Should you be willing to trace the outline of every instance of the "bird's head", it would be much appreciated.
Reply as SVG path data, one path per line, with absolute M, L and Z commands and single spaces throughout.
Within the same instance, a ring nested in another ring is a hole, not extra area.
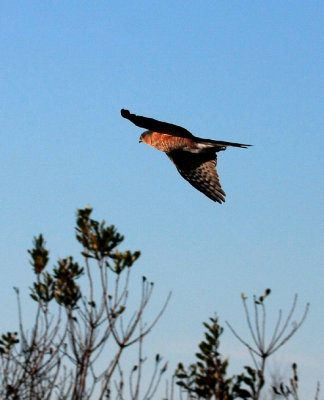
M 143 132 L 140 137 L 139 139 L 139 143 L 143 142 L 149 145 L 151 145 L 151 136 L 153 132 L 148 130 L 148 131 Z

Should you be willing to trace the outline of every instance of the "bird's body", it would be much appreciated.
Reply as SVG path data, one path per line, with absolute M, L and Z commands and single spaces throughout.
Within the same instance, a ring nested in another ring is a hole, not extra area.
M 144 132 L 140 137 L 140 142 L 144 142 L 158 150 L 165 152 L 175 165 L 181 175 L 193 186 L 211 199 L 220 203 L 225 202 L 225 192 L 222 190 L 216 168 L 217 162 L 217 152 L 225 150 L 228 147 L 234 147 L 247 148 L 249 145 L 237 143 L 204 139 L 192 135 L 189 131 L 182 127 L 150 118 L 139 116 L 132 114 L 127 110 L 121 110 L 121 115 L 138 126 L 149 130 Z
M 158 133 L 160 132 L 145 131 L 141 136 L 140 141 L 145 143 L 153 147 L 158 150 L 168 153 L 175 150 L 180 151 L 188 151 L 193 152 L 198 151 L 197 145 L 192 139 L 175 136 L 168 134 Z

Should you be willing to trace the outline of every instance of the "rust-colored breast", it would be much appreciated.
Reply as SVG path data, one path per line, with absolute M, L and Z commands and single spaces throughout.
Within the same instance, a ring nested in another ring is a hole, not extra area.
M 176 150 L 186 149 L 191 148 L 195 148 L 195 144 L 192 139 L 169 135 L 167 134 L 162 134 L 157 132 L 153 132 L 148 139 L 147 144 L 148 144 L 157 149 L 164 152 L 168 152 Z

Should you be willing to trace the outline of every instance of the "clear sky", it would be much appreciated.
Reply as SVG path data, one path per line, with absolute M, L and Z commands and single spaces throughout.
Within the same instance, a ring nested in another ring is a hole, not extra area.
M 32 278 L 26 249 L 31 247 L 32 236 L 43 232 L 54 260 L 78 251 L 73 230 L 76 209 L 90 204 L 94 209 L 94 217 L 115 224 L 126 237 L 124 248 L 143 251 L 136 268 L 135 281 L 143 274 L 157 284 L 152 308 L 157 308 L 170 289 L 174 292 L 169 307 L 147 346 L 147 352 L 159 352 L 172 362 L 191 360 L 202 334 L 201 322 L 217 312 L 223 323 L 226 318 L 244 333 L 244 320 L 239 293 L 260 294 L 267 286 L 273 289 L 269 304 L 273 316 L 281 305 L 287 311 L 295 293 L 299 294 L 299 315 L 306 301 L 311 303 L 310 313 L 303 327 L 277 357 L 279 361 L 300 363 L 300 378 L 304 393 L 314 392 L 316 380 L 324 380 L 322 361 L 324 357 L 323 189 L 324 71 L 324 3 L 319 1 L 121 1 L 10 1 L 0 2 L 0 81 L 1 242 L 1 330 L 16 328 L 13 286 L 18 286 L 26 296 Z M 218 156 L 218 170 L 228 201 L 222 205 L 212 202 L 182 179 L 165 155 L 137 142 L 142 130 L 120 117 L 120 108 L 126 108 L 135 113 L 182 125 L 197 136 L 253 144 L 248 150 L 230 149 Z M 224 351 L 236 366 L 247 362 L 248 356 L 227 330 L 224 335 Z

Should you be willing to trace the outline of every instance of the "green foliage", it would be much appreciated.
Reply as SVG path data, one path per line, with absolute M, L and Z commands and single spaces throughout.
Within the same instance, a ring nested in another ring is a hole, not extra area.
M 45 304 L 50 302 L 54 299 L 61 305 L 72 308 L 76 307 L 78 301 L 81 297 L 81 292 L 76 280 L 83 274 L 84 270 L 78 263 L 74 262 L 72 257 L 68 257 L 58 261 L 58 266 L 54 266 L 52 274 L 46 271 L 40 272 L 40 268 L 36 269 L 35 265 L 31 262 L 34 267 L 35 274 L 37 275 L 37 280 L 33 284 L 30 295 L 32 299 L 38 303 L 41 302 Z M 43 247 L 45 243 L 41 234 L 34 242 L 35 246 L 32 250 L 28 250 L 29 254 L 34 255 L 40 252 L 38 247 L 41 242 L 42 246 L 41 252 L 46 257 L 49 252 Z M 37 256 L 38 261 L 41 258 Z
M 238 376 L 238 379 L 240 390 L 237 391 L 237 398 L 250 399 L 258 399 L 260 391 L 264 385 L 265 381 L 264 378 L 263 371 L 259 369 L 255 369 L 249 366 L 244 366 L 246 374 L 242 373 L 242 374 Z M 243 395 L 241 390 L 241 384 L 244 383 L 247 387 L 247 389 L 243 389 Z
M 54 296 L 57 302 L 67 307 L 74 308 L 81 297 L 81 292 L 79 287 L 75 281 L 84 273 L 84 269 L 80 267 L 77 262 L 73 262 L 73 257 L 68 257 L 58 261 L 58 266 L 53 269 L 54 273 L 55 285 Z
M 86 257 L 101 260 L 107 257 L 114 261 L 111 263 L 106 258 L 105 263 L 114 273 L 120 274 L 126 267 L 131 267 L 140 255 L 139 251 L 132 252 L 128 251 L 121 253 L 116 248 L 124 239 L 124 237 L 118 233 L 113 225 L 106 227 L 105 225 L 105 221 L 99 222 L 90 218 L 90 216 L 92 209 L 88 207 L 78 211 L 76 234 L 76 238 L 83 246 L 85 250 L 82 254 Z
M 238 334 L 227 321 L 228 326 L 237 339 L 248 349 L 252 358 L 254 368 L 248 365 L 244 367 L 244 372 L 238 375 L 227 376 L 228 360 L 223 358 L 219 352 L 220 338 L 223 332 L 223 328 L 219 326 L 217 317 L 210 319 L 211 323 L 203 323 L 206 330 L 204 339 L 199 346 L 199 351 L 196 355 L 197 361 L 186 368 L 180 363 L 175 374 L 178 381 L 176 382 L 187 394 L 189 399 L 203 399 L 226 400 L 242 399 L 259 400 L 265 383 L 264 375 L 266 360 L 292 337 L 304 322 L 310 305 L 306 305 L 304 312 L 299 322 L 293 324 L 289 330 L 288 325 L 294 313 L 297 301 L 297 296 L 295 296 L 292 306 L 285 321 L 280 329 L 281 315 L 281 309 L 270 341 L 267 345 L 265 340 L 266 316 L 265 300 L 271 293 L 271 289 L 266 289 L 263 295 L 253 297 L 254 327 L 247 302 L 247 298 L 243 293 L 241 296 L 247 322 L 255 347 L 252 346 Z M 274 387 L 275 394 L 281 394 L 287 397 L 291 394 L 297 400 L 297 370 L 295 365 L 294 374 L 289 387 L 281 385 L 279 389 Z
M 54 267 L 52 274 L 44 271 L 49 259 L 49 252 L 45 247 L 45 241 L 41 233 L 39 236 L 34 238 L 34 247 L 28 251 L 32 258 L 30 262 L 33 266 L 37 279 L 31 290 L 31 298 L 37 302 L 41 301 L 47 303 L 54 299 L 60 304 L 72 308 L 76 307 L 81 297 L 81 292 L 79 286 L 76 281 L 84 272 L 84 268 L 79 266 L 78 262 L 74 262 L 72 257 L 65 258 L 58 261 L 58 266 Z M 104 220 L 100 223 L 90 217 L 92 209 L 88 207 L 87 208 L 78 210 L 77 220 L 76 235 L 77 240 L 81 243 L 84 248 L 82 253 L 85 258 L 92 258 L 101 262 L 113 272 L 119 274 L 126 268 L 131 267 L 140 255 L 139 251 L 132 252 L 128 250 L 121 253 L 116 247 L 125 239 L 117 231 L 113 225 L 106 227 Z
M 276 395 L 284 397 L 286 399 L 293 398 L 294 400 L 298 400 L 298 381 L 297 364 L 293 362 L 292 366 L 293 374 L 292 378 L 289 379 L 289 383 L 288 385 L 281 382 L 279 386 L 278 387 L 274 386 L 272 388 L 274 392 Z
M 41 277 L 38 277 L 36 282 L 33 283 L 33 287 L 31 289 L 31 293 L 30 295 L 32 299 L 38 303 L 41 302 L 45 303 L 49 303 L 54 297 L 55 286 L 55 282 L 53 277 L 50 273 L 46 272 L 43 272 Z
M 43 246 L 45 246 L 45 242 L 43 237 L 41 233 L 38 237 L 34 237 L 34 247 L 32 250 L 28 250 L 28 253 L 31 255 L 32 259 L 30 262 L 34 269 L 35 274 L 40 274 L 46 266 L 48 262 L 49 258 L 49 251 Z
M 253 388 L 254 384 L 253 376 L 245 376 L 244 374 L 237 376 L 227 376 L 228 360 L 223 358 L 219 352 L 220 338 L 223 332 L 223 328 L 218 323 L 218 317 L 210 318 L 211 323 L 203 323 L 206 329 L 205 338 L 199 345 L 199 350 L 196 354 L 197 361 L 189 366 L 187 369 L 179 362 L 175 376 L 179 379 L 176 383 L 186 391 L 187 391 L 192 399 L 212 399 L 232 400 L 236 398 L 248 399 L 252 398 L 248 390 L 244 389 L 242 386 L 244 383 Z
M 7 332 L 6 334 L 2 334 L 1 336 L 0 343 L 0 353 L 1 355 L 10 354 L 11 351 L 15 344 L 19 343 L 18 334 L 17 332 Z

